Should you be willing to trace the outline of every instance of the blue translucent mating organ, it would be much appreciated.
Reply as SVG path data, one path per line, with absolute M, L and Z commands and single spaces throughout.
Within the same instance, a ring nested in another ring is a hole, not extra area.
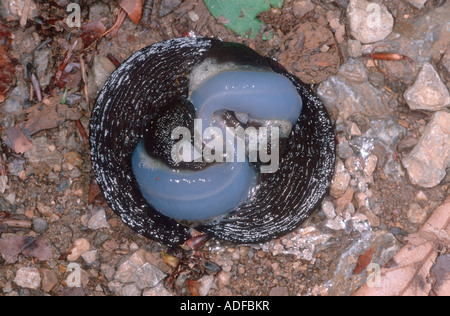
M 144 198 L 151 205 L 159 212 L 169 217 L 181 220 L 203 220 L 213 218 L 230 212 L 243 202 L 249 196 L 249 189 L 255 185 L 256 177 L 256 172 L 251 168 L 249 163 L 225 163 L 217 164 L 199 171 L 181 170 L 173 170 L 163 163 L 150 157 L 147 153 L 141 140 L 132 157 L 132 166 L 134 174 Z
M 180 170 L 171 169 L 164 163 L 149 157 L 141 141 L 133 153 L 132 162 L 133 171 L 142 193 L 147 202 L 159 212 L 169 217 L 181 220 L 204 220 L 223 215 L 237 208 L 249 195 L 256 182 L 257 175 L 247 159 L 243 162 L 238 162 L 235 150 L 235 162 L 217 163 L 200 171 Z M 214 113 L 227 110 L 239 113 L 247 113 L 249 118 L 256 120 L 280 120 L 289 122 L 293 125 L 297 122 L 302 110 L 302 101 L 297 90 L 290 80 L 283 76 L 272 72 L 244 71 L 230 71 L 217 74 L 198 87 L 191 95 L 191 100 L 196 110 L 196 117 L 202 120 L 203 130 L 214 125 L 222 125 L 214 121 Z
M 222 110 L 227 110 L 239 113 L 247 113 L 250 118 L 257 120 L 282 120 L 290 122 L 293 126 L 297 121 L 302 111 L 302 100 L 296 88 L 289 79 L 279 74 L 272 72 L 242 71 L 230 71 L 217 74 L 204 83 L 192 93 L 191 99 L 196 111 L 197 117 L 202 119 L 204 128 L 212 126 L 213 113 Z

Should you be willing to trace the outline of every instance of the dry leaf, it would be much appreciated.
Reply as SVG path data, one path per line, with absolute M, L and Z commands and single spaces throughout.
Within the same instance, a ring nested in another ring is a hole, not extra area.
M 28 120 L 21 125 L 24 130 L 32 136 L 40 131 L 54 128 L 59 126 L 67 120 L 71 120 L 78 121 L 82 116 L 80 112 L 77 108 L 70 108 L 66 105 L 60 104 L 63 97 L 60 96 L 54 97 L 48 100 L 44 100 L 47 104 L 40 103 L 27 110 Z M 67 96 L 71 96 L 71 92 L 68 92 Z
M 15 68 L 12 64 L 8 53 L 8 49 L 11 43 L 11 34 L 7 27 L 0 23 L 0 102 L 4 101 L 14 84 L 15 74 Z
M 124 10 L 135 24 L 138 25 L 141 19 L 142 15 L 143 4 L 143 0 L 121 0 L 120 3 L 121 8 Z
M 18 154 L 22 154 L 33 147 L 33 143 L 27 137 L 19 126 L 15 126 L 7 129 L 4 133 L 5 136 L 4 139 L 5 144 L 12 149 Z
M 355 267 L 353 274 L 359 274 L 366 270 L 366 269 L 371 262 L 373 257 L 374 250 L 372 248 L 368 250 L 365 253 L 358 257 L 358 260 Z
M 394 257 L 389 266 L 381 269 L 379 287 L 371 287 L 366 283 L 353 295 L 360 296 L 405 296 L 430 295 L 433 285 L 429 281 L 430 271 L 434 264 L 439 254 L 438 249 L 448 249 L 448 237 L 450 233 L 450 194 L 442 205 L 435 210 L 433 214 L 418 233 L 410 238 L 410 242 Z M 446 289 L 443 290 L 445 294 Z
M 17 236 L 9 239 L 0 239 L 0 252 L 4 260 L 9 264 L 15 263 L 18 259 L 19 254 L 24 254 L 22 255 L 33 257 L 41 261 L 45 261 L 50 260 L 53 256 L 51 249 L 48 245 L 43 237 L 36 238 L 30 237 Z
M 96 21 L 94 22 L 86 23 L 82 24 L 81 28 L 82 34 L 81 32 L 81 36 L 84 46 L 84 47 L 88 47 L 95 41 L 100 40 L 107 29 L 103 23 L 102 21 Z
M 188 285 L 192 296 L 201 296 L 200 293 L 200 287 L 203 285 L 198 281 L 196 281 L 188 279 L 186 282 L 187 286 Z

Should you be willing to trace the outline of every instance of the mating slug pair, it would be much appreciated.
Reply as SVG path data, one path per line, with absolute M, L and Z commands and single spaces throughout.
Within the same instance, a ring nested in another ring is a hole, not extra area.
M 328 190 L 334 170 L 335 148 L 333 128 L 326 110 L 317 96 L 298 79 L 273 60 L 262 56 L 244 45 L 203 38 L 181 38 L 155 44 L 136 53 L 119 67 L 109 78 L 99 96 L 92 115 L 90 136 L 92 161 L 96 178 L 110 207 L 133 229 L 142 235 L 170 245 L 180 245 L 190 238 L 190 227 L 219 239 L 239 243 L 257 243 L 278 237 L 298 227 L 317 207 Z

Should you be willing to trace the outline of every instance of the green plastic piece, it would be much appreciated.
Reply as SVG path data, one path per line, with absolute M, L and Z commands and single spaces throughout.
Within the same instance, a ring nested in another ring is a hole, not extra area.
M 242 36 L 252 39 L 256 38 L 260 31 L 263 23 L 257 19 L 257 15 L 262 12 L 270 10 L 271 7 L 282 8 L 285 0 L 204 0 L 205 4 L 216 19 L 217 19 L 227 27 Z

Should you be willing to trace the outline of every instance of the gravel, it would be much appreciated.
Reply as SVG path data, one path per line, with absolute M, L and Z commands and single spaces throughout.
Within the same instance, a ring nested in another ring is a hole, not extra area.
M 355 269 L 360 257 L 372 255 L 371 263 L 384 266 L 398 250 L 405 237 L 416 232 L 449 193 L 450 142 L 448 121 L 449 52 L 442 56 L 449 44 L 448 27 L 449 2 L 436 9 L 430 1 L 426 9 L 418 10 L 402 2 L 380 3 L 382 27 L 363 25 L 374 11 L 367 11 L 367 1 L 338 2 L 339 6 L 322 7 L 309 0 L 286 0 L 284 9 L 270 12 L 278 17 L 265 31 L 272 31 L 273 38 L 266 41 L 241 38 L 219 23 L 210 15 L 202 1 L 182 4 L 177 0 L 164 3 L 163 19 L 159 17 L 161 6 L 154 9 L 152 31 L 126 20 L 115 40 L 108 36 L 99 43 L 96 51 L 85 51 L 90 98 L 94 100 L 104 81 L 115 68 L 106 56 L 111 54 L 120 61 L 147 45 L 188 32 L 246 43 L 263 54 L 278 58 L 287 68 L 315 86 L 331 115 L 336 129 L 338 159 L 330 192 L 317 211 L 298 229 L 278 239 L 259 245 L 237 245 L 210 240 L 197 252 L 172 249 L 144 238 L 133 232 L 99 198 L 89 206 L 92 173 L 89 153 L 74 122 L 68 121 L 50 130 L 44 130 L 31 137 L 33 147 L 20 156 L 4 146 L 0 146 L 0 156 L 6 167 L 6 174 L 0 173 L 0 295 L 10 296 L 23 295 L 153 296 L 190 295 L 196 290 L 202 295 L 255 296 L 278 295 L 350 295 L 368 278 L 368 271 Z M 12 29 L 14 36 L 11 54 L 17 61 L 17 85 L 0 106 L 1 127 L 20 126 L 25 116 L 24 110 L 35 104 L 30 98 L 29 86 L 22 74 L 39 74 L 45 100 L 49 95 L 45 84 L 52 78 L 69 45 L 64 27 L 54 34 L 53 41 L 38 52 L 33 50 L 48 37 L 31 22 L 23 29 Z M 114 24 L 117 2 L 97 0 L 90 8 L 82 7 L 83 20 L 105 16 L 107 25 Z M 409 56 L 413 61 L 375 61 L 362 56 L 387 44 L 383 49 Z M 81 122 L 87 131 L 90 107 L 84 103 L 84 92 L 80 89 L 69 101 L 71 108 L 84 108 Z M 17 2 L 0 0 L 1 11 L 17 24 L 20 19 Z M 347 34 L 340 34 L 338 40 L 330 29 L 330 22 L 341 32 L 346 13 L 348 19 Z M 293 26 L 287 31 L 279 25 L 290 15 L 297 16 Z M 35 2 L 41 13 L 50 19 L 54 16 L 47 5 Z M 19 221 L 29 228 L 8 227 L 7 220 Z M 81 287 L 70 287 L 72 277 L 79 278 Z M 410 1 L 420 9 L 424 1 Z M 392 19 L 399 26 L 392 32 Z M 27 63 L 35 65 L 25 71 Z M 72 61 L 79 62 L 78 54 Z

